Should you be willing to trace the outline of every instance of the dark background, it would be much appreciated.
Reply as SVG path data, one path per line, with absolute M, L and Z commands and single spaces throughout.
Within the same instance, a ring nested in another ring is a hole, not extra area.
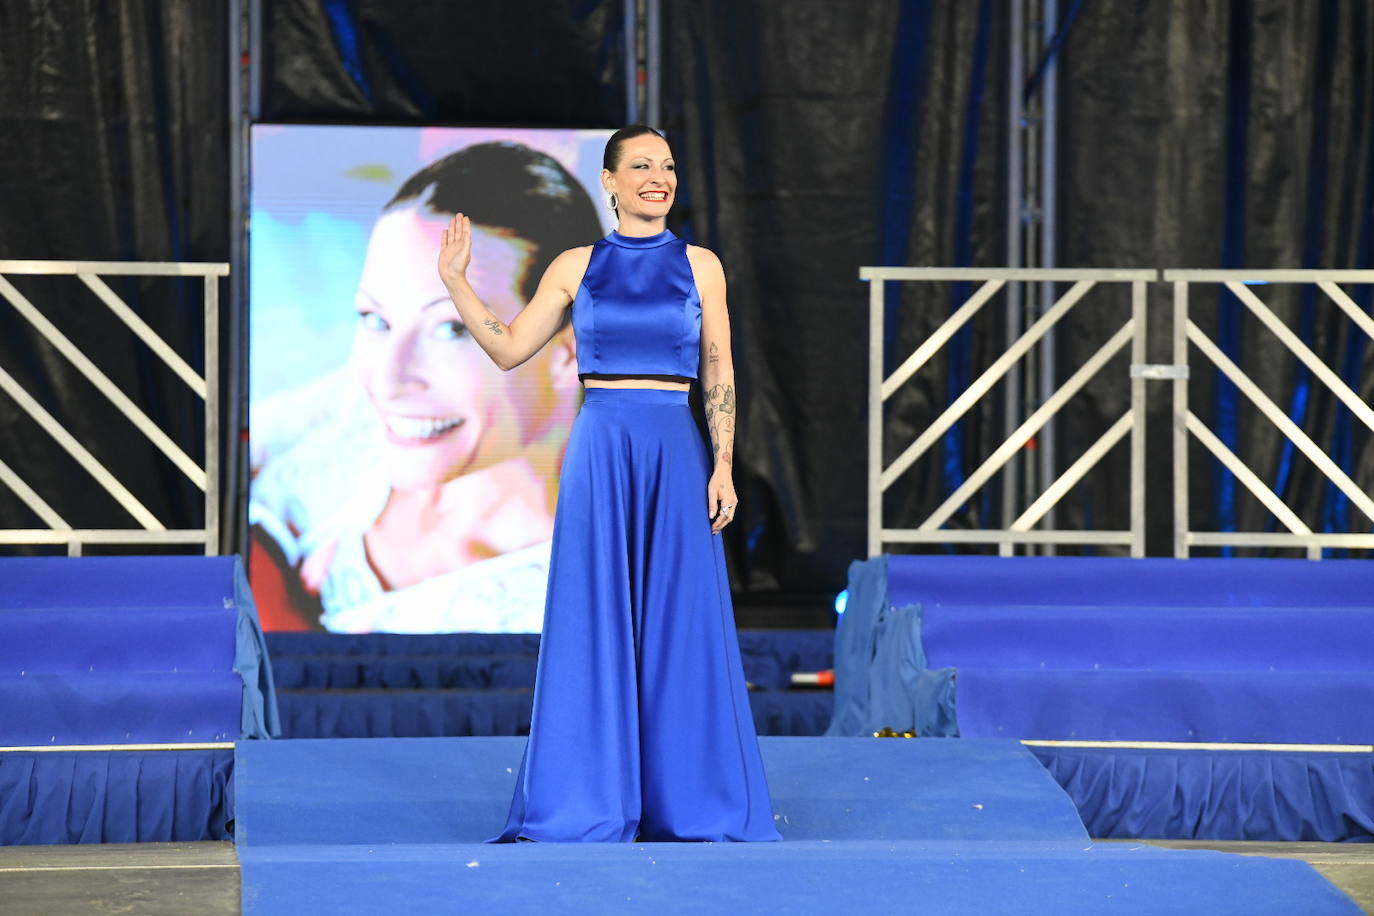
M 735 475 L 743 506 L 728 539 L 737 590 L 752 596 L 831 593 L 843 586 L 846 564 L 864 553 L 867 293 L 859 265 L 1005 265 L 1008 4 L 903 0 L 664 0 L 664 122 L 683 172 L 674 229 L 721 254 L 729 276 L 742 416 Z M 1374 14 L 1366 0 L 1086 0 L 1078 4 L 1059 58 L 1059 266 L 1374 268 Z M 192 0 L 0 0 L 0 258 L 225 261 L 232 248 L 228 14 Z M 618 126 L 625 118 L 620 0 L 509 0 L 491 4 L 374 0 L 264 0 L 261 119 L 319 122 Z M 199 523 L 198 492 L 140 438 L 127 434 L 87 383 L 8 306 L 0 303 L 0 362 L 170 525 Z M 1193 317 L 1368 491 L 1374 483 L 1370 433 L 1277 347 L 1230 296 L 1194 296 Z M 1194 372 L 1192 407 L 1317 530 L 1369 530 L 1368 522 L 1212 372 Z M 114 319 L 75 283 L 40 297 L 46 313 L 115 379 L 141 392 L 155 420 L 196 453 L 196 400 L 138 348 L 110 343 Z M 128 518 L 6 397 L 0 396 L 0 456 L 74 524 L 125 527 Z M 889 461 L 1003 345 L 999 317 L 990 314 L 891 402 L 887 449 Z M 889 525 L 932 510 L 1000 440 L 1000 418 L 973 415 L 891 496 Z M 1315 297 L 1275 286 L 1260 293 L 1367 401 L 1374 393 L 1369 342 Z M 163 335 L 193 351 L 201 333 L 193 287 L 166 282 L 116 286 Z M 1226 473 L 1193 475 L 1193 525 L 1260 530 L 1273 521 Z M 1123 446 L 1062 509 L 1061 527 L 1124 528 Z M 894 295 L 886 330 L 889 347 L 910 349 L 947 315 L 961 289 Z M 1072 458 L 1126 408 L 1125 383 L 1092 398 L 1060 427 L 1060 454 Z M 1107 303 L 1059 336 L 1060 375 L 1071 373 L 1123 317 Z M 1163 397 L 1150 424 L 1152 492 L 1167 494 L 1171 461 Z M 1167 498 L 1150 505 L 1150 553 L 1170 551 Z M 37 525 L 19 499 L 0 486 L 0 526 Z M 997 525 L 995 498 L 972 501 L 950 524 Z M 1151 359 L 1167 361 L 1166 322 L 1154 322 Z M 1158 287 L 1150 298 L 1163 316 L 1168 290 Z M 1353 291 L 1368 311 L 1370 288 Z

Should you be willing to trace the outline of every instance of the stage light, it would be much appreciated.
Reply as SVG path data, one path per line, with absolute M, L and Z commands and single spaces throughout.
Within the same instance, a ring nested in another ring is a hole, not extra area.
M 838 615 L 842 615 L 845 611 L 847 604 L 848 590 L 846 589 L 841 591 L 836 595 L 834 603 L 835 611 Z

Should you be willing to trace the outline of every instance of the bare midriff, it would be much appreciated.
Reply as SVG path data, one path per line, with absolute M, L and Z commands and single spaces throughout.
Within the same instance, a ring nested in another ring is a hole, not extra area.
M 690 387 L 690 380 L 684 377 L 656 375 L 651 376 L 609 375 L 582 375 L 583 386 L 587 388 L 648 388 L 653 389 L 687 391 Z

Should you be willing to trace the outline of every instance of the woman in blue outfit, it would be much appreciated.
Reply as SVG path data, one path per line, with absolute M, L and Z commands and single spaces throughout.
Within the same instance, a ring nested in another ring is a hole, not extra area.
M 724 273 L 713 252 L 681 242 L 665 226 L 678 183 L 669 145 L 657 131 L 637 124 L 617 131 L 607 143 L 601 180 L 619 228 L 591 246 L 566 250 L 550 264 L 529 304 L 507 325 L 489 310 L 467 283 L 473 226 L 460 212 L 446 227 L 439 271 L 467 329 L 499 367 L 512 370 L 535 354 L 571 316 L 585 396 L 569 441 L 561 475 L 531 729 L 506 828 L 495 841 L 631 842 L 637 840 L 753 841 L 778 840 L 742 671 L 719 532 L 732 520 L 737 499 L 732 480 L 735 396 Z M 705 447 L 688 407 L 689 380 L 701 378 L 712 449 Z

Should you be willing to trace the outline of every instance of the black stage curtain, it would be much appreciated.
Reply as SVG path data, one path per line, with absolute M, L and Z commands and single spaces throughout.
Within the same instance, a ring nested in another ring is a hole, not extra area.
M 943 4 L 913 0 L 851 4 L 724 0 L 670 9 L 668 35 L 669 124 L 685 168 L 684 218 L 701 242 L 719 250 L 729 272 L 741 378 L 742 441 L 737 454 L 744 513 L 732 547 L 745 588 L 807 590 L 838 586 L 848 560 L 862 553 L 865 518 L 867 288 L 855 277 L 859 264 L 1005 265 L 1007 10 L 1003 3 Z M 1178 1 L 1146 4 L 1071 3 L 1060 64 L 1059 266 L 1366 267 L 1371 266 L 1374 154 L 1371 141 L 1373 13 L 1356 0 L 1301 4 L 1247 0 Z M 1374 475 L 1369 433 L 1229 300 L 1194 293 L 1193 319 L 1223 344 L 1368 492 Z M 1199 369 L 1191 404 L 1315 529 L 1368 530 L 1368 522 L 1253 410 Z M 911 525 L 935 509 L 1002 438 L 997 400 L 944 437 L 934 456 L 887 497 L 888 524 Z M 987 314 L 923 382 L 912 382 L 890 406 L 885 452 L 889 462 L 1003 346 L 1001 315 Z M 1275 286 L 1260 291 L 1367 399 L 1373 393 L 1369 346 L 1330 305 Z M 1257 501 L 1199 455 L 1192 480 L 1192 525 L 1199 528 L 1274 528 Z M 1126 528 L 1126 449 L 1121 445 L 1062 508 L 1060 527 Z M 1167 391 L 1152 393 L 1149 552 L 1171 553 L 1171 465 Z M 889 349 L 912 349 L 970 290 L 951 287 L 938 295 L 889 297 L 884 336 Z M 1058 425 L 1059 472 L 1128 408 L 1130 391 L 1123 380 Z M 1124 291 L 1059 335 L 1055 353 L 1062 383 L 1128 315 Z M 956 512 L 950 525 L 979 527 L 1002 521 L 994 485 Z M 1167 322 L 1155 320 L 1149 359 L 1168 362 Z M 1151 289 L 1153 313 L 1165 319 L 1170 290 Z M 1368 311 L 1368 288 L 1356 300 Z
M 145 3 L 138 0 L 5 0 L 0 3 L 0 259 L 227 261 L 229 252 L 228 16 L 192 2 Z M 203 524 L 203 494 L 8 304 L 0 301 L 0 365 L 94 454 L 166 527 Z M 10 281 L 196 461 L 203 461 L 200 400 L 132 335 L 78 280 L 11 276 Z M 0 457 L 72 526 L 130 528 L 131 518 L 10 396 L 0 393 Z M 111 281 L 110 285 L 160 334 L 201 369 L 202 295 L 190 281 Z M 6 486 L 0 486 L 0 527 L 46 527 Z
M 863 553 L 867 289 L 855 276 L 860 264 L 1004 264 L 1007 5 L 988 0 L 953 5 L 924 0 L 704 0 L 665 6 L 665 119 L 684 169 L 678 229 L 721 253 L 730 277 L 743 417 L 736 478 L 745 504 L 729 540 L 739 585 L 748 591 L 833 589 L 843 582 L 845 563 Z M 1369 267 L 1374 259 L 1373 13 L 1362 0 L 1167 0 L 1143 5 L 1082 1 L 1060 53 L 1059 264 L 1077 266 Z M 228 248 L 227 24 L 195 3 L 0 0 L 0 255 L 18 257 L 223 260 Z M 373 122 L 608 124 L 621 120 L 621 4 L 608 0 L 516 0 L 495 6 L 319 0 L 264 2 L 264 119 Z M 1371 489 L 1370 434 L 1304 372 L 1297 372 L 1231 297 L 1194 295 L 1193 315 L 1367 490 Z M 1316 527 L 1363 531 L 1366 522 L 1211 372 L 1194 379 L 1193 407 Z M 7 398 L 0 398 L 0 454 L 58 509 L 79 524 L 124 524 L 121 509 L 73 483 L 83 476 Z M 80 437 L 123 419 L 79 419 L 93 391 L 7 307 L 0 304 L 0 360 Z M 926 468 L 888 498 L 891 523 L 936 507 L 1000 439 L 1000 417 L 977 415 L 946 436 Z M 910 385 L 891 408 L 890 459 L 1002 345 L 1002 332 L 992 314 L 923 383 Z M 165 461 L 120 426 L 95 450 L 168 525 L 195 519 L 200 497 Z M 1275 287 L 1259 290 L 1366 398 L 1372 394 L 1369 349 L 1323 301 Z M 152 417 L 187 443 L 198 421 L 192 397 L 142 353 L 107 343 L 97 360 L 110 376 L 144 388 L 167 405 Z M 1194 476 L 1194 525 L 1264 527 L 1266 515 L 1227 474 Z M 883 328 L 891 350 L 911 346 L 932 329 L 966 291 L 951 287 L 932 296 L 893 295 Z M 1066 508 L 1060 524 L 1121 528 L 1119 460 L 1095 476 Z M 200 321 L 179 305 L 190 293 L 121 288 L 171 340 L 197 341 Z M 48 312 L 76 342 L 96 346 L 112 326 L 75 283 Z M 1168 492 L 1168 418 L 1157 412 L 1151 425 L 1153 492 Z M 1059 337 L 1058 362 L 1064 376 L 1103 339 L 1089 328 Z M 1100 431 L 1091 419 L 1060 430 L 1061 467 Z M 957 512 L 954 525 L 996 523 L 996 492 Z M 1166 499 L 1151 502 L 1151 552 L 1169 551 Z M 1103 425 L 1124 410 L 1125 386 L 1090 405 Z M 9 525 L 34 523 L 27 510 L 0 487 L 0 515 Z M 1169 356 L 1158 320 L 1151 360 Z
M 1288 3 L 1277 0 L 1176 0 L 1149 4 L 1085 3 L 1064 46 L 1061 76 L 1061 263 L 1070 265 L 1257 268 L 1374 268 L 1374 8 L 1361 0 Z M 1198 286 L 1190 302 L 1193 318 L 1367 493 L 1374 489 L 1374 441 L 1361 423 L 1229 294 Z M 1370 523 L 1286 438 L 1194 350 L 1190 405 L 1316 531 L 1369 531 Z M 1369 340 L 1313 288 L 1274 286 L 1252 288 L 1367 402 L 1374 396 Z M 1195 444 L 1190 502 L 1192 527 L 1226 530 L 1275 530 L 1274 520 L 1255 498 Z M 1151 427 L 1150 492 L 1164 495 L 1171 487 L 1167 393 L 1158 392 Z M 1167 498 L 1150 504 L 1150 550 L 1170 552 Z M 1150 359 L 1169 362 L 1168 324 L 1156 320 Z M 1358 304 L 1369 313 L 1373 289 L 1350 288 Z M 1158 288 L 1152 301 L 1163 317 L 1172 292 Z M 1103 405 L 1103 417 L 1125 409 L 1124 385 L 1114 403 Z
M 668 7 L 668 124 L 684 176 L 683 218 L 698 241 L 720 252 L 728 274 L 742 409 L 736 475 L 742 502 L 732 564 L 747 590 L 817 591 L 842 587 L 847 563 L 865 553 L 868 287 L 857 279 L 860 264 L 987 265 L 1004 263 L 1006 28 L 995 4 L 772 2 L 762 0 L 722 0 Z M 889 410 L 888 461 L 929 422 L 946 400 L 941 386 L 911 384 Z M 888 345 L 913 347 L 947 315 L 947 301 L 918 303 L 909 293 L 889 302 Z M 940 467 L 889 497 L 889 521 L 904 511 L 934 508 L 943 498 Z M 963 444 L 973 455 L 986 437 L 979 423 L 968 423 Z M 971 343 L 981 351 L 998 345 L 990 335 Z
M 618 123 L 624 110 L 623 4 L 614 0 L 505 0 L 499 3 L 454 3 L 449 0 L 264 0 L 264 78 L 261 120 L 269 121 L 437 123 L 601 127 Z

